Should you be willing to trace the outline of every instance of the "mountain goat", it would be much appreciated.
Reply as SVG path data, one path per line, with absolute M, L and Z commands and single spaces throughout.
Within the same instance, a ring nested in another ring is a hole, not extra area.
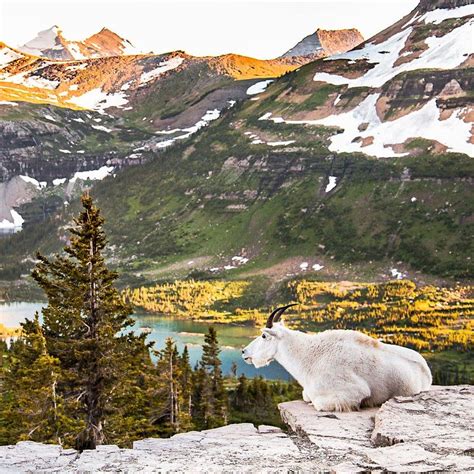
M 299 382 L 303 389 L 303 400 L 311 403 L 317 411 L 345 411 L 356 410 L 362 407 L 378 406 L 394 396 L 409 396 L 429 389 L 432 381 L 431 372 L 424 358 L 418 352 L 399 346 L 386 344 L 357 331 L 347 330 L 329 330 L 312 335 L 286 328 L 282 323 L 278 321 L 283 312 L 293 304 L 275 309 L 271 314 L 261 335 L 249 344 L 242 352 L 242 359 L 258 368 L 268 365 L 271 361 L 276 360 Z

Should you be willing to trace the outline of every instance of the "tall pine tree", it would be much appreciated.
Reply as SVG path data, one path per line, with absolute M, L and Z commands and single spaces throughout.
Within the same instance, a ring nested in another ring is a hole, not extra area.
M 66 255 L 56 256 L 51 260 L 42 255 L 37 254 L 38 262 L 32 275 L 48 297 L 48 305 L 43 311 L 43 332 L 48 353 L 61 365 L 61 378 L 57 383 L 57 391 L 65 398 L 70 415 L 83 423 L 83 428 L 74 435 L 75 447 L 80 450 L 91 449 L 107 441 L 106 421 L 114 406 L 114 397 L 129 381 L 130 362 L 127 355 L 142 352 L 136 349 L 144 346 L 144 339 L 129 332 L 133 321 L 130 317 L 131 309 L 122 299 L 114 284 L 118 275 L 107 268 L 103 254 L 107 242 L 103 229 L 104 220 L 89 195 L 85 194 L 82 198 L 83 208 L 70 231 L 72 235 L 70 242 L 64 249 Z

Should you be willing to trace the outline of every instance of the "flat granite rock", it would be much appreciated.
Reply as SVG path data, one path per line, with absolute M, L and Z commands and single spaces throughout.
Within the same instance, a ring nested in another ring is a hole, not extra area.
M 474 436 L 473 432 L 474 420 L 474 386 L 436 387 L 412 397 L 396 397 L 388 401 L 379 409 L 369 409 L 346 413 L 330 413 L 316 412 L 311 405 L 301 401 L 287 402 L 279 405 L 282 418 L 298 436 L 305 437 L 312 445 L 311 450 L 315 458 L 326 461 L 332 472 L 355 472 L 368 469 L 375 470 L 380 469 L 398 472 L 459 471 L 474 471 Z
M 263 425 L 258 427 L 247 423 L 230 425 L 215 429 L 182 433 L 169 438 L 152 438 L 136 441 L 130 450 L 111 445 L 100 446 L 95 450 L 80 452 L 58 446 L 25 441 L 12 446 L 0 446 L 0 474 L 40 472 L 45 473 L 85 473 L 108 472 L 133 473 L 182 472 L 200 472 L 286 473 L 290 471 L 347 473 L 392 471 L 397 472 L 474 472 L 474 438 L 472 433 L 474 406 L 474 386 L 455 386 L 450 387 L 437 387 L 413 397 L 397 397 L 387 402 L 379 409 L 370 409 L 346 413 L 328 413 L 315 411 L 311 405 L 301 401 L 286 402 L 279 405 L 282 418 L 290 428 L 289 434 L 276 427 Z

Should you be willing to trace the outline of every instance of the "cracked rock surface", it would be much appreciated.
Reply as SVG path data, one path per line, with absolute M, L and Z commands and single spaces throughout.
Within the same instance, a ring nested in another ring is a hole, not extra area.
M 472 433 L 474 405 L 474 386 L 454 386 L 450 387 L 435 387 L 431 390 L 413 397 L 397 397 L 387 402 L 382 407 L 346 413 L 331 413 L 317 412 L 303 401 L 286 402 L 279 405 L 282 418 L 289 427 L 289 435 L 277 427 L 265 426 L 256 427 L 247 423 L 230 425 L 206 431 L 182 433 L 167 439 L 146 439 L 135 442 L 132 450 L 111 445 L 101 446 L 97 449 L 79 453 L 71 449 L 25 441 L 12 446 L 0 446 L 0 473 L 47 472 L 63 473 L 104 472 L 276 472 L 303 471 L 360 472 L 364 471 L 431 472 L 435 471 L 474 472 L 474 438 Z
M 310 450 L 317 462 L 325 462 L 327 467 L 335 472 L 354 472 L 368 470 L 384 470 L 400 472 L 424 472 L 441 471 L 474 472 L 474 436 L 472 427 L 474 426 L 474 386 L 433 387 L 430 391 L 411 397 L 396 397 L 388 401 L 380 408 L 362 410 L 358 412 L 340 413 L 319 413 L 313 410 L 311 406 L 301 401 L 288 402 L 280 404 L 280 411 L 283 419 L 299 437 L 306 437 L 311 444 Z

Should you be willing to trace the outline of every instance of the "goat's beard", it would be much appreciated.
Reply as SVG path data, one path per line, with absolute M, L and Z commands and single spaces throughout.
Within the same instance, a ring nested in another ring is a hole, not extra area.
M 261 368 L 267 366 L 271 363 L 273 359 L 272 358 L 266 359 L 262 359 L 252 358 L 252 364 L 257 368 Z

